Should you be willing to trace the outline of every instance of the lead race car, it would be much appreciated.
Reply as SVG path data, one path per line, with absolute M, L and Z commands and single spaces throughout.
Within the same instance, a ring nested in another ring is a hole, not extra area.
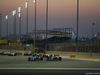
M 32 57 L 28 57 L 28 61 L 43 61 L 43 57 L 40 56 L 42 55 L 36 54 L 35 53 Z
M 63 58 L 58 55 L 54 55 L 54 56 L 51 55 L 47 57 L 47 61 L 61 61 L 62 59 Z

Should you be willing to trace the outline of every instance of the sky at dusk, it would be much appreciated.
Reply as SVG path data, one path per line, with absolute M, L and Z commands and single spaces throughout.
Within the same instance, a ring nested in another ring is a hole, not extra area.
M 48 29 L 57 28 L 65 28 L 72 27 L 74 31 L 74 33 L 76 33 L 77 11 L 77 0 L 48 0 L 49 4 L 48 9 Z M 22 27 L 22 33 L 25 34 L 26 32 L 26 13 L 25 2 L 28 1 L 29 3 L 28 2 L 29 6 L 28 4 L 29 10 L 28 9 L 29 14 L 29 18 L 28 16 L 29 22 L 29 32 L 33 32 L 31 31 L 34 30 L 34 20 L 35 6 L 32 0 L 0 0 L 0 13 L 4 14 L 3 15 L 2 26 L 2 36 L 6 35 L 6 25 L 5 16 L 8 15 L 9 17 L 9 27 L 8 34 L 13 33 L 13 18 L 12 13 L 13 9 L 14 9 L 18 10 L 18 6 L 21 6 Z M 96 35 L 98 31 L 99 33 L 100 31 L 100 0 L 79 0 L 79 36 L 82 37 L 87 37 L 85 36 L 91 37 L 92 33 L 92 24 L 95 23 L 94 32 Z M 46 0 L 37 0 L 37 29 L 40 30 L 45 30 L 46 28 Z M 17 35 L 19 30 L 19 25 L 18 16 L 16 18 L 17 31 Z M 18 15 L 18 12 L 17 13 Z

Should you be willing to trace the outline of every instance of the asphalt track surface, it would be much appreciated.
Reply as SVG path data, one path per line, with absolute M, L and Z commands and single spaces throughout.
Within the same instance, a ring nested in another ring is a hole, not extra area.
M 27 60 L 29 56 L 0 56 L 0 75 L 100 75 L 100 62 L 92 61 L 78 60 L 63 58 L 63 60 L 61 61 L 46 61 L 46 59 L 45 57 L 43 61 L 32 61 L 30 62 Z
M 39 69 L 37 70 L 23 69 L 19 70 L 21 69 L 14 69 L 8 70 L 10 69 L 6 69 L 4 70 L 0 70 L 0 75 L 100 75 L 100 71 L 95 71 L 87 70 L 89 71 L 85 70 L 80 70 L 82 71 L 78 70 L 72 70 L 74 71 L 68 70 L 45 70 L 47 69 L 43 70 Z

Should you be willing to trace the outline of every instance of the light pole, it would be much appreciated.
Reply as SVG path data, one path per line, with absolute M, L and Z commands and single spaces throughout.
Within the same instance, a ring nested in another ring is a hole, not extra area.
M 16 10 L 13 10 L 12 15 L 13 13 L 14 19 L 14 25 L 13 34 L 16 35 Z
M 7 28 L 6 29 L 6 36 L 8 41 L 8 15 L 5 16 Z
M 1 38 L 1 30 L 2 28 L 1 29 L 2 25 L 1 27 L 2 23 L 2 14 L 0 12 L 0 40 Z
M 46 13 L 46 42 L 45 49 L 47 52 L 48 48 L 48 39 L 47 41 L 48 34 L 48 0 L 47 0 Z
M 34 50 L 35 52 L 36 42 L 36 0 L 33 0 L 33 1 L 35 4 L 35 18 L 34 25 L 35 23 L 34 30 L 34 36 L 35 34 L 34 39 Z
M 28 1 L 26 1 L 25 6 L 26 10 L 27 8 L 26 13 L 27 11 L 26 15 L 27 19 L 26 17 L 26 35 L 28 35 Z
M 94 31 L 94 27 L 95 23 L 92 23 L 92 33 L 91 44 L 91 55 L 93 51 L 93 43 Z
M 78 38 L 79 38 L 78 34 L 79 22 L 79 0 L 77 0 L 77 27 L 76 40 L 76 53 L 78 50 Z
M 18 7 L 18 11 L 19 23 L 19 34 L 21 34 L 21 7 Z
M 78 43 L 78 33 L 79 21 L 79 0 L 77 0 L 77 32 L 76 39 L 76 43 Z
M 93 23 L 92 26 L 92 40 L 94 36 L 94 29 L 95 23 Z
M 26 10 L 27 8 L 26 13 L 27 11 L 26 15 L 27 19 L 26 17 L 26 44 L 27 44 L 28 32 L 28 1 L 26 1 L 25 6 Z

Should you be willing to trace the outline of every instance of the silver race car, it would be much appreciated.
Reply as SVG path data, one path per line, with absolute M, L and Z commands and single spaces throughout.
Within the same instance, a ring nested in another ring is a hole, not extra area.
M 62 59 L 63 58 L 58 55 L 54 55 L 54 56 L 51 55 L 47 57 L 47 61 L 61 61 Z
M 28 61 L 43 61 L 43 57 L 42 57 L 39 55 L 33 55 L 32 57 L 28 57 Z

